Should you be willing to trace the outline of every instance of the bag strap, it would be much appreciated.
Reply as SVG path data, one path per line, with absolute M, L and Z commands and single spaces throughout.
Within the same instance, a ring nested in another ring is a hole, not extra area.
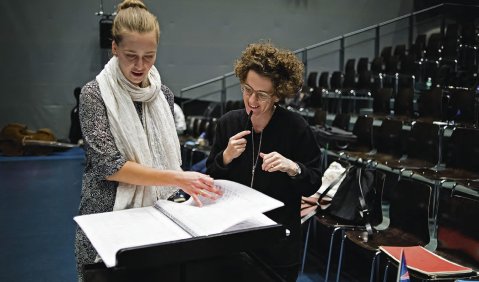
M 320 196 L 317 201 L 317 204 L 318 206 L 321 201 L 332 188 L 343 179 L 344 175 L 348 173 L 353 166 L 350 165 L 332 182 Z
M 373 236 L 373 231 L 372 226 L 370 220 L 370 211 L 367 206 L 365 199 L 363 190 L 362 185 L 362 173 L 363 167 L 362 169 L 361 167 L 357 169 L 357 173 L 356 178 L 358 181 L 358 185 L 360 193 L 359 196 L 359 201 L 361 208 L 361 210 L 363 217 L 366 230 L 369 236 Z

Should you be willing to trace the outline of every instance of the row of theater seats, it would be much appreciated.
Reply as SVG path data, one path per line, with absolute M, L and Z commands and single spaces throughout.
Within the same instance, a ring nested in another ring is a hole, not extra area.
M 325 135 L 317 134 L 318 141 L 324 145 L 330 158 L 336 161 L 375 170 L 374 186 L 376 191 L 375 205 L 369 208 L 370 222 L 375 228 L 372 236 L 368 236 L 364 226 L 336 218 L 321 212 L 311 219 L 308 226 L 315 224 L 314 233 L 309 236 L 309 251 L 323 258 L 326 266 L 326 282 L 336 269 L 336 281 L 350 277 L 360 281 L 393 281 L 397 275 L 397 264 L 379 249 L 380 245 L 401 246 L 426 246 L 435 253 L 456 263 L 479 270 L 479 230 L 476 224 L 470 224 L 479 213 L 479 174 L 476 169 L 479 165 L 479 151 L 477 147 L 479 140 L 479 130 L 475 128 L 451 127 L 441 124 L 423 121 L 406 122 L 400 119 L 385 118 L 379 119 L 364 115 L 356 118 L 351 132 L 357 137 L 356 141 L 347 145 L 332 138 L 324 138 Z M 349 131 L 350 114 L 335 115 L 332 125 Z M 410 271 L 411 281 L 433 280 L 438 278 Z M 449 276 L 449 282 L 461 277 L 477 277 L 475 272 Z M 328 130 L 326 123 L 318 114 L 318 127 Z M 385 207 L 388 212 L 386 217 L 383 213 Z
M 330 97 L 322 103 L 322 107 L 313 109 L 315 111 L 326 111 L 330 113 L 343 113 L 352 114 L 366 109 L 371 112 L 375 117 L 386 117 L 391 116 L 405 120 L 412 121 L 417 119 L 421 120 L 440 121 L 471 127 L 477 127 L 479 118 L 479 111 L 478 96 L 474 90 L 458 89 L 453 88 L 447 89 L 442 89 L 434 86 L 433 88 L 416 94 L 413 88 L 404 88 L 395 94 L 393 88 L 380 88 L 372 93 L 370 99 L 366 100 L 350 99 L 349 97 L 341 96 L 334 98 Z
M 373 94 L 373 114 L 379 116 L 388 116 L 392 115 L 398 117 L 408 120 L 420 119 L 421 120 L 440 121 L 468 126 L 477 126 L 478 118 L 477 100 L 476 92 L 472 90 L 456 89 L 448 89 L 434 88 L 415 95 L 413 88 L 405 88 L 395 95 L 392 88 L 381 88 Z
M 207 144 L 212 144 L 216 127 L 217 118 L 212 117 L 198 116 L 187 116 L 187 128 L 185 133 L 187 138 L 194 139 L 199 138 L 201 134 L 204 134 L 203 138 L 209 143 Z
M 479 187 L 474 187 L 479 177 L 477 170 L 479 166 L 479 152 L 477 145 L 479 141 L 479 128 L 452 127 L 431 122 L 415 121 L 410 124 L 400 119 L 387 118 L 382 120 L 375 120 L 370 116 L 359 116 L 355 121 L 352 132 L 357 138 L 356 142 L 351 144 L 345 149 L 342 143 L 341 148 L 335 148 L 333 144 L 329 144 L 330 152 L 335 156 L 340 158 L 368 163 L 380 164 L 398 172 L 406 170 L 414 174 L 420 175 L 432 181 L 450 181 L 468 186 L 479 191 Z M 328 140 L 320 140 L 320 142 L 331 142 Z M 374 126 L 375 121 L 381 125 Z
M 461 27 L 456 24 L 449 24 L 446 29 L 444 37 L 439 33 L 430 34 L 426 44 L 426 34 L 418 34 L 415 41 L 408 49 L 404 44 L 396 45 L 394 49 L 390 46 L 384 47 L 381 51 L 380 55 L 369 62 L 369 58 L 363 57 L 358 60 L 357 65 L 354 58 L 347 60 L 344 67 L 344 71 L 334 71 L 330 76 L 328 71 L 318 72 L 314 71 L 310 72 L 306 83 L 307 93 L 311 95 L 309 102 L 311 107 L 322 107 L 320 96 L 325 96 L 329 93 L 338 93 L 342 95 L 357 96 L 369 96 L 380 88 L 392 88 L 395 95 L 402 89 L 407 88 L 424 90 L 432 87 L 473 89 L 478 84 L 479 52 L 477 37 L 477 33 L 474 26 L 465 25 Z
M 437 279 L 444 281 L 455 281 L 460 278 L 471 277 L 477 278 L 477 272 L 479 268 L 479 228 L 476 224 L 472 224 L 479 213 L 479 202 L 478 198 L 455 188 L 435 187 L 429 183 L 410 178 L 402 178 L 391 181 L 386 181 L 387 175 L 381 170 L 375 170 L 374 188 L 376 191 L 374 205 L 369 208 L 369 221 L 373 226 L 372 235 L 367 235 L 364 225 L 352 223 L 320 212 L 309 222 L 315 224 L 315 233 L 310 236 L 310 252 L 324 258 L 326 266 L 325 274 L 325 281 L 329 281 L 336 267 L 336 281 L 342 281 L 349 277 L 354 277 L 353 281 L 397 281 L 397 263 L 380 250 L 379 246 L 421 246 L 426 247 L 437 255 L 463 266 L 471 268 L 475 271 L 459 274 L 450 273 L 441 278 L 438 274 L 425 275 L 409 269 L 410 281 L 431 281 Z M 437 208 L 435 216 L 431 217 L 431 210 Z M 387 217 L 383 213 L 383 209 L 387 205 Z M 385 199 L 386 190 L 389 196 Z

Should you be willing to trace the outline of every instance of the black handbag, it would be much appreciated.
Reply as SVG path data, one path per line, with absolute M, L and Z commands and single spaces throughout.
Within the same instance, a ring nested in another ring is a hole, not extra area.
M 374 202 L 376 198 L 376 191 L 374 188 L 374 174 L 373 170 L 366 168 L 353 166 L 349 166 L 344 173 L 346 175 L 339 186 L 333 198 L 329 207 L 324 211 L 331 215 L 355 225 L 365 225 L 368 233 L 372 234 L 372 229 L 369 216 L 370 214 L 370 207 L 374 207 Z M 330 185 L 321 195 L 318 200 L 319 202 L 334 185 Z M 341 179 L 343 175 L 338 178 Z

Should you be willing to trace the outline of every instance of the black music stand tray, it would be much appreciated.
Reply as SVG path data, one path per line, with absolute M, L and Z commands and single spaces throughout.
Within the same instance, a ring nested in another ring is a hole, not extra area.
M 84 282 L 129 281 L 166 281 L 170 282 L 223 281 L 281 281 L 277 274 L 266 265 L 245 253 L 250 250 L 267 247 L 285 239 L 285 230 L 281 224 L 216 234 L 131 248 L 122 249 L 116 254 L 117 262 L 116 267 L 108 268 L 102 263 L 85 265 L 84 272 Z

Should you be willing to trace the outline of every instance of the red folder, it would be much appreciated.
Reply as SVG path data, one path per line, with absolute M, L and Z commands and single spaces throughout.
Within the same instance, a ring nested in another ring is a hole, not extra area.
M 390 246 L 381 246 L 380 250 L 399 263 L 401 255 L 401 250 L 404 249 L 404 254 L 406 257 L 407 263 L 407 267 L 412 270 L 431 276 L 435 276 L 459 274 L 471 273 L 475 270 L 460 265 L 450 261 L 428 250 L 421 246 L 404 247 Z

